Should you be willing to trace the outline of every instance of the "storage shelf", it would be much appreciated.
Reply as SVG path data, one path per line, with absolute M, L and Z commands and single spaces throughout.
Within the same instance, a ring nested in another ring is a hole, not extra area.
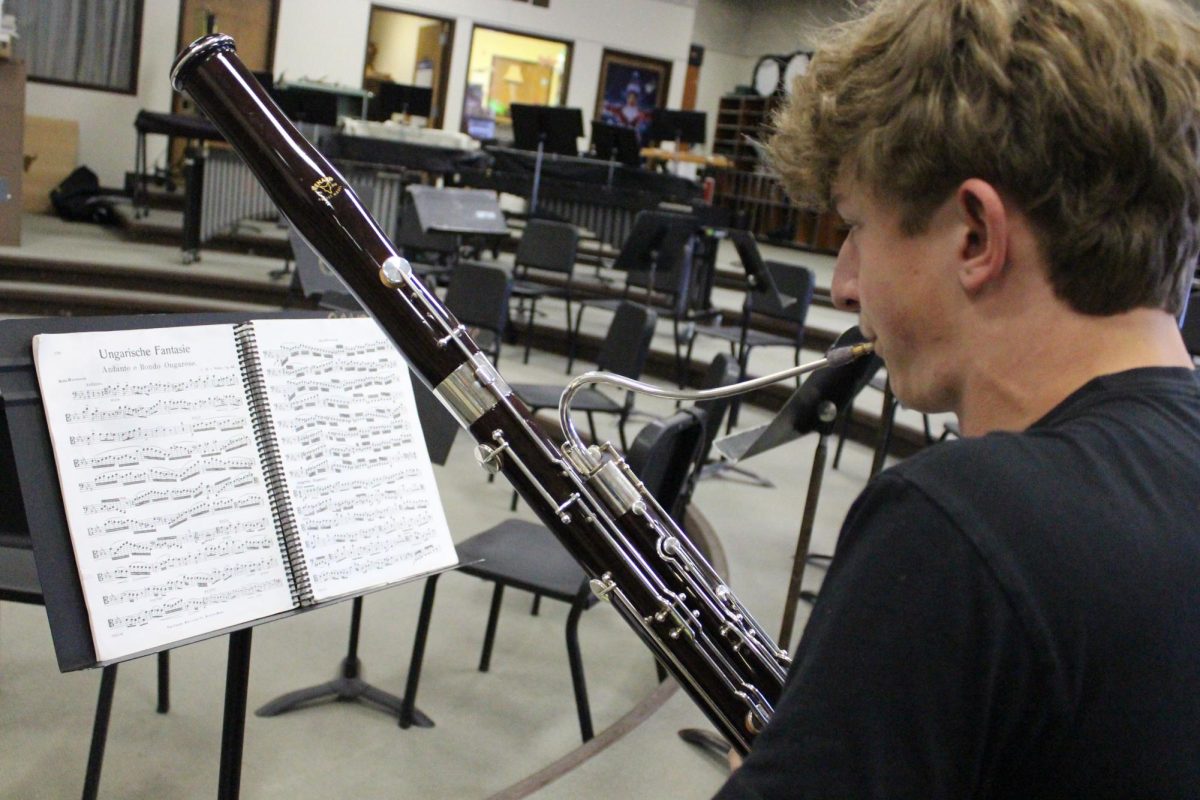
M 759 238 L 786 239 L 801 246 L 821 250 L 837 250 L 844 238 L 847 227 L 834 212 L 817 213 L 796 207 L 790 202 L 777 179 L 757 171 L 758 155 L 755 145 L 746 140 L 746 136 L 760 141 L 766 129 L 765 123 L 778 101 L 776 97 L 763 97 L 755 95 L 727 95 L 720 100 L 713 150 L 734 160 L 736 169 L 718 171 L 714 199 L 714 204 L 730 209 L 743 218 L 748 229 Z

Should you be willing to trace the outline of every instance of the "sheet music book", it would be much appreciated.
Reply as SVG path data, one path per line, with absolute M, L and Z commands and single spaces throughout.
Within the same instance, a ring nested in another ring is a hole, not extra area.
M 408 368 L 372 319 L 255 320 L 247 323 L 35 336 L 32 349 L 98 662 L 117 659 L 329 599 L 346 596 L 451 566 L 457 562 L 418 420 Z

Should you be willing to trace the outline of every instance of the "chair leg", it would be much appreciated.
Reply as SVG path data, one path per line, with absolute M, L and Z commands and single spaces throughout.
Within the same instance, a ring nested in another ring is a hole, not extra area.
M 487 672 L 490 666 L 490 661 L 504 588 L 503 583 L 497 582 L 492 599 L 478 671 Z
M 573 359 L 576 345 L 575 342 L 575 331 L 573 331 L 571 323 L 571 302 L 570 293 L 565 297 L 566 313 L 566 326 L 565 330 L 567 337 L 567 348 L 569 364 L 568 363 L 567 374 L 570 374 L 570 363 Z
M 732 398 L 727 415 L 726 422 L 726 435 L 730 434 L 737 423 L 741 400 L 741 396 L 739 395 Z M 737 359 L 739 366 L 738 383 L 745 381 L 747 376 L 748 364 L 749 348 L 741 349 L 740 347 L 737 355 Z
M 533 599 L 531 607 L 531 616 L 538 616 L 540 609 L 541 594 L 536 591 L 533 595 Z
M 590 411 L 586 413 L 591 439 L 593 444 L 599 444 L 599 440 L 596 429 L 594 419 L 594 415 Z
M 525 346 L 523 360 L 524 365 L 528 363 L 530 354 L 533 331 L 533 325 L 536 314 L 537 297 L 530 300 L 528 321 L 526 325 L 525 338 Z
M 426 582 L 416 630 L 414 637 L 414 644 L 403 698 L 399 715 L 399 727 L 407 729 L 414 723 L 415 711 L 415 700 L 422 666 L 425 647 L 436 589 L 437 582 L 440 575 L 435 574 L 428 578 Z
M 842 414 L 838 424 L 838 442 L 835 451 L 835 455 L 832 464 L 832 469 L 838 469 L 840 464 L 840 459 L 847 434 L 852 410 L 852 404 L 846 408 L 842 410 Z
M 581 326 L 582 315 L 586 306 L 581 304 L 576 313 L 574 326 L 568 340 L 568 361 L 566 370 L 567 374 L 571 374 L 577 353 L 577 348 Z
M 582 740 L 587 743 L 594 736 L 584 672 L 578 639 L 578 623 L 585 606 L 582 598 L 577 597 L 569 612 L 566 628 L 566 642 L 573 686 L 577 707 Z M 587 589 L 586 585 L 581 593 Z

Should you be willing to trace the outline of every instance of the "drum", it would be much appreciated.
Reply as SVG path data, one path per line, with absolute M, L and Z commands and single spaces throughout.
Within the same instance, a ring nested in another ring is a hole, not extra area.
M 754 69 L 752 83 L 754 89 L 760 96 L 769 96 L 779 92 L 784 66 L 782 57 L 777 55 L 766 55 L 759 59 Z
M 784 66 L 782 78 L 782 90 L 787 94 L 791 95 L 795 79 L 807 73 L 812 54 L 808 51 L 797 51 L 787 56 L 784 62 Z

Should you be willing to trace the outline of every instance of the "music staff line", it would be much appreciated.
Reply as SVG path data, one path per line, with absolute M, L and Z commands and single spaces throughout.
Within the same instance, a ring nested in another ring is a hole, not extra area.
M 154 381 L 146 383 L 125 383 L 71 391 L 71 398 L 77 401 L 132 396 L 151 396 L 161 394 L 175 394 L 206 389 L 218 389 L 240 385 L 240 378 L 236 373 L 222 373 L 176 381 Z
M 199 400 L 162 400 L 149 405 L 136 406 L 124 404 L 112 409 L 96 408 L 85 406 L 80 410 L 63 414 L 66 423 L 90 423 L 129 419 L 143 419 L 168 414 L 212 408 L 235 407 L 245 404 L 243 395 L 228 395 L 217 395 Z

